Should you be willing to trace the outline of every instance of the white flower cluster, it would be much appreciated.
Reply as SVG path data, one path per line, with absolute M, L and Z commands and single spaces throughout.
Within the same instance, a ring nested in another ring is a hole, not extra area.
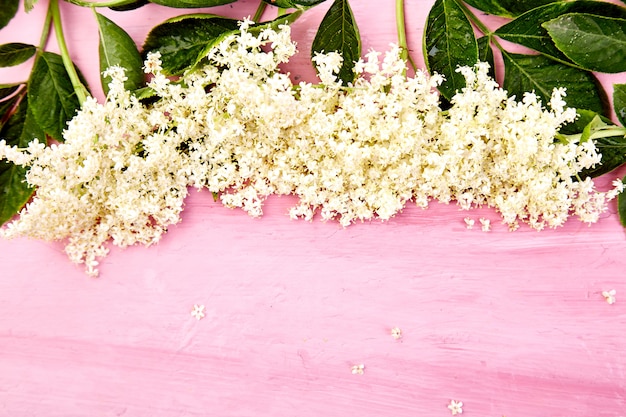
M 0 142 L 0 157 L 28 167 L 27 182 L 38 190 L 35 197 L 1 233 L 8 238 L 23 235 L 48 240 L 69 239 L 65 250 L 74 262 L 85 262 L 89 274 L 97 274 L 97 258 L 107 255 L 106 242 L 110 239 L 118 246 L 156 243 L 169 225 L 178 222 L 189 185 L 219 193 L 224 205 L 242 208 L 254 216 L 261 215 L 264 198 L 272 194 L 295 194 L 300 200 L 290 216 L 311 219 L 317 211 L 323 219 L 338 219 L 342 225 L 375 217 L 388 220 L 410 200 L 425 208 L 433 198 L 446 203 L 456 200 L 462 209 L 485 205 L 495 207 L 513 229 L 520 220 L 537 229 L 560 226 L 573 213 L 586 222 L 595 222 L 615 192 L 597 193 L 591 180 L 575 181 L 576 173 L 601 161 L 593 143 L 558 143 L 553 140 L 560 126 L 576 117 L 573 109 L 564 109 L 563 91 L 556 90 L 547 111 L 534 94 L 526 94 L 521 102 L 507 96 L 488 75 L 487 64 L 460 69 L 468 85 L 453 98 L 450 110 L 441 110 L 435 89 L 442 79 L 419 72 L 408 78 L 397 46 L 384 55 L 372 51 L 356 64 L 357 81 L 345 88 L 335 76 L 342 62 L 337 53 L 314 56 L 322 84 L 295 84 L 278 68 L 296 52 L 288 26 L 252 32 L 245 20 L 238 35 L 230 36 L 209 52 L 206 65 L 173 81 L 162 74 L 159 54 L 150 54 L 144 68 L 153 76 L 149 85 L 160 99 L 145 105 L 123 88 L 125 77 L 121 68 L 109 68 L 110 92 L 104 105 L 90 98 L 64 131 L 64 143 L 47 148 L 35 142 L 22 151 Z

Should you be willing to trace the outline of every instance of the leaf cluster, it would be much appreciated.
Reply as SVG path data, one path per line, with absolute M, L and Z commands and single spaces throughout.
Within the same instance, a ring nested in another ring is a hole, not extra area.
M 479 60 L 488 62 L 494 68 L 494 51 L 502 57 L 504 72 L 500 85 L 512 95 L 520 98 L 527 92 L 534 92 L 547 104 L 554 88 L 567 88 L 567 105 L 576 108 L 579 116 L 576 122 L 563 127 L 559 140 L 593 140 L 602 153 L 602 164 L 581 173 L 581 177 L 593 177 L 607 173 L 626 162 L 626 93 L 626 84 L 614 84 L 613 107 L 622 128 L 612 123 L 610 100 L 593 72 L 614 73 L 626 72 L 626 7 L 616 4 L 592 0 L 564 1 L 538 0 L 436 0 L 427 18 L 423 43 L 423 51 L 428 70 L 444 75 L 446 80 L 440 88 L 442 99 L 448 100 L 465 85 L 464 79 L 456 70 L 459 66 L 470 65 Z M 472 9 L 510 19 L 496 30 L 489 30 Z M 526 47 L 531 53 L 513 53 L 505 49 L 498 40 L 505 40 Z M 626 223 L 626 210 L 621 214 Z

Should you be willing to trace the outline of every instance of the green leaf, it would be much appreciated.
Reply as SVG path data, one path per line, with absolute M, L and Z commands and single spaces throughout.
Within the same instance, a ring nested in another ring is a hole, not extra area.
M 18 83 L 14 83 L 12 84 L 0 84 L 0 101 L 3 101 L 5 98 L 10 96 L 18 90 L 23 84 Z
M 540 6 L 553 2 L 555 0 L 465 0 L 466 3 L 480 10 L 489 14 L 506 17 L 514 17 L 523 14 L 523 13 Z
M 626 227 L 626 192 L 623 192 L 618 195 L 617 200 L 618 211 L 620 219 L 622 226 Z M 622 178 L 622 182 L 626 184 L 626 177 Z
M 327 0 L 262 0 L 266 3 L 273 6 L 283 8 L 292 8 L 300 6 L 309 7 L 322 3 Z
M 26 13 L 29 13 L 33 9 L 35 4 L 38 3 L 39 0 L 24 0 L 24 6 Z
M 35 46 L 22 43 L 9 43 L 0 45 L 0 67 L 8 67 L 18 65 L 24 62 L 34 55 L 36 51 L 36 47 Z
M 35 119 L 46 134 L 59 141 L 63 141 L 62 133 L 68 121 L 73 117 L 80 106 L 70 79 L 65 69 L 60 55 L 49 52 L 43 52 L 36 60 L 28 83 L 28 97 Z
M 622 125 L 626 127 L 626 84 L 614 84 L 613 101 L 614 110 L 618 119 Z
M 134 91 L 133 90 L 133 95 L 139 100 L 144 100 L 153 98 L 157 97 L 157 93 L 152 88 L 148 87 L 143 87 Z
M 18 8 L 19 4 L 19 0 L 2 0 L 2 4 L 0 6 L 0 29 L 6 26 L 12 18 L 16 15 Z
M 3 224 L 14 216 L 24 205 L 33 193 L 33 189 L 29 187 L 25 180 L 26 168 L 4 161 L 0 161 L 0 224 Z M 0 136 L 6 140 L 7 144 L 20 147 L 26 147 L 32 140 L 36 138 L 41 142 L 45 142 L 45 135 L 34 120 L 32 113 L 28 104 L 27 97 L 24 95 L 16 111 L 0 131 Z
M 105 94 L 108 94 L 108 84 L 112 79 L 109 77 L 104 77 L 103 72 L 108 68 L 112 66 L 119 66 L 125 69 L 127 79 L 124 83 L 126 90 L 130 91 L 138 89 L 143 85 L 144 79 L 144 74 L 142 69 L 143 61 L 139 52 L 133 40 L 123 29 L 107 18 L 100 14 L 96 13 L 100 36 L 99 48 L 101 79 L 102 86 Z
M 0 130 L 4 126 L 7 121 L 11 118 L 16 109 L 17 104 L 21 101 L 19 95 L 15 95 L 5 100 L 0 102 Z
M 266 3 L 273 6 L 286 9 L 295 7 L 294 1 L 290 0 L 262 0 Z
M 493 50 L 490 45 L 490 39 L 487 35 L 477 39 L 478 53 L 478 59 L 479 61 L 488 63 L 490 66 L 489 75 L 492 79 L 496 79 L 495 70 L 495 62 L 494 57 Z
M 125 11 L 134 10 L 142 7 L 150 3 L 148 0 L 137 0 L 131 3 L 119 6 L 114 6 L 110 7 L 111 10 L 118 11 Z
M 338 52 L 343 58 L 342 66 L 337 75 L 340 80 L 346 85 L 354 81 L 355 75 L 353 70 L 355 63 L 359 60 L 361 53 L 361 41 L 359 31 L 353 13 L 347 0 L 335 0 L 322 20 L 312 44 L 311 57 L 316 53 L 321 53 Z
M 544 105 L 548 104 L 554 88 L 563 87 L 567 89 L 566 103 L 569 107 L 590 110 L 599 114 L 607 115 L 609 111 L 608 100 L 604 91 L 599 83 L 591 73 L 549 59 L 540 55 L 529 55 L 513 54 L 503 51 L 503 59 L 505 67 L 505 74 L 503 86 L 510 94 L 521 98 L 525 92 L 534 92 L 541 98 Z
M 548 32 L 556 46 L 570 60 L 582 68 L 593 71 L 608 73 L 617 73 L 626 71 L 626 20 L 622 19 L 604 17 L 580 13 L 570 13 L 549 21 L 542 25 Z
M 231 3 L 237 0 L 150 0 L 150 2 L 161 5 L 174 8 L 195 8 L 212 7 Z
M 160 52 L 163 72 L 170 75 L 178 75 L 198 64 L 206 56 L 209 51 L 226 37 L 239 31 L 238 21 L 236 20 L 210 14 L 190 14 L 171 18 L 153 28 L 149 34 L 143 46 L 143 54 L 145 55 L 149 52 Z M 281 25 L 293 23 L 302 13 L 301 9 L 293 13 L 282 16 L 274 20 L 250 27 L 249 32 L 255 34 L 268 27 L 276 28 Z
M 626 9 L 612 3 L 584 0 L 579 0 L 570 2 L 555 2 L 532 10 L 523 14 L 514 20 L 502 26 L 495 31 L 495 35 L 505 40 L 517 43 L 532 49 L 561 62 L 572 63 L 555 45 L 548 32 L 542 25 L 547 22 L 567 13 L 588 13 L 600 16 L 620 18 L 626 18 Z
M 153 28 L 148 35 L 143 47 L 144 54 L 150 51 L 155 52 L 160 52 L 164 72 L 171 75 L 183 73 L 187 69 L 194 66 L 207 53 L 209 48 L 215 45 L 227 35 L 238 31 L 238 21 L 210 14 L 192 14 L 172 18 Z
M 465 86 L 465 78 L 455 70 L 460 66 L 474 66 L 478 60 L 478 47 L 472 26 L 456 0 L 436 0 L 429 13 L 426 24 L 423 48 L 427 68 L 432 73 L 436 72 L 444 76 L 446 81 L 438 88 L 442 95 L 449 100 L 459 90 Z

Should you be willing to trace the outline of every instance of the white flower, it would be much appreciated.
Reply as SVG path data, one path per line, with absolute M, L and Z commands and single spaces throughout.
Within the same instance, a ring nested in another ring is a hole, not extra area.
M 536 229 L 561 226 L 572 214 L 589 223 L 596 222 L 623 185 L 615 182 L 613 191 L 597 192 L 593 180 L 573 181 L 577 173 L 601 161 L 593 141 L 561 143 L 554 140 L 560 126 L 576 117 L 575 109 L 565 108 L 563 89 L 554 90 L 548 110 L 534 93 L 527 93 L 519 100 L 512 98 L 489 77 L 487 64 L 458 68 L 467 85 L 452 98 L 450 109 L 443 113 L 436 90 L 443 77 L 419 71 L 407 78 L 397 45 L 383 55 L 372 50 L 357 64 L 355 81 L 347 88 L 336 78 L 343 58 L 337 53 L 315 55 L 321 84 L 293 83 L 279 67 L 297 52 L 287 25 L 250 32 L 250 20 L 241 23 L 239 34 L 230 35 L 208 52 L 204 64 L 174 80 L 163 74 L 159 53 L 149 54 L 143 70 L 151 74 L 150 85 L 159 98 L 146 105 L 123 88 L 125 75 L 121 67 L 107 70 L 113 80 L 105 104 L 89 98 L 64 131 L 64 143 L 47 147 L 37 141 L 22 150 L 0 141 L 0 158 L 29 168 L 25 179 L 38 192 L 16 219 L 0 231 L 6 238 L 22 236 L 67 242 L 65 250 L 72 261 L 85 264 L 88 274 L 97 275 L 98 259 L 108 254 L 107 242 L 120 246 L 156 244 L 171 224 L 178 224 L 189 186 L 219 194 L 223 205 L 242 208 L 252 216 L 261 216 L 265 199 L 272 194 L 294 195 L 300 200 L 290 211 L 290 218 L 337 220 L 342 226 L 374 218 L 389 220 L 411 200 L 424 209 L 434 200 L 445 203 L 455 201 L 463 209 L 484 206 L 496 209 L 511 230 L 523 222 Z M 491 228 L 488 220 L 480 219 L 483 231 Z M 466 226 L 471 229 L 475 221 L 466 217 Z
M 616 290 L 614 289 L 612 289 L 608 291 L 603 291 L 602 294 L 608 304 L 614 304 L 616 300 Z
M 363 375 L 364 373 L 365 366 L 362 364 L 356 364 L 358 365 L 353 365 L 351 369 L 352 374 L 359 375 Z
M 458 414 L 462 414 L 463 412 L 462 408 L 463 404 L 463 402 L 459 401 L 451 400 L 448 406 L 453 416 Z
M 469 217 L 465 217 L 464 220 L 467 229 L 472 229 L 475 223 L 475 221 Z
M 191 315 L 198 320 L 200 320 L 205 317 L 205 312 L 204 314 L 205 306 L 203 305 L 197 305 L 197 304 L 193 306 L 193 311 L 192 309 Z
M 400 328 L 396 327 L 395 327 L 391 329 L 391 334 L 394 339 L 398 340 L 402 338 L 402 332 Z
M 613 187 L 619 192 L 621 193 L 624 189 L 624 184 L 622 180 L 618 178 L 613 181 L 612 182 Z
M 481 218 L 479 220 L 481 224 L 481 228 L 483 232 L 487 232 L 491 230 L 491 226 L 490 221 L 489 219 Z

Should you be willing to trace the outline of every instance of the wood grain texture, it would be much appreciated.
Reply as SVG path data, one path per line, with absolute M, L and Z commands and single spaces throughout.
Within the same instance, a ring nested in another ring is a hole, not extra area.
M 289 197 L 270 197 L 263 218 L 254 220 L 241 211 L 225 209 L 207 193 L 191 193 L 181 221 L 155 247 L 114 248 L 101 265 L 101 278 L 86 278 L 81 267 L 69 264 L 60 243 L 0 239 L 0 416 L 242 416 L 450 416 L 447 405 L 451 399 L 464 401 L 463 416 L 626 416 L 626 297 L 626 241 L 613 205 L 598 224 L 589 227 L 572 219 L 561 229 L 536 232 L 525 227 L 510 233 L 492 210 L 459 211 L 457 206 L 434 204 L 426 211 L 410 205 L 391 222 L 368 222 L 344 228 L 333 222 L 290 221 L 286 211 L 296 201 Z M 97 34 L 90 11 L 63 4 L 70 49 L 92 85 L 97 85 Z M 395 40 L 393 1 L 364 1 L 352 5 L 364 39 L 364 48 L 382 49 Z M 294 25 L 294 36 L 303 52 L 289 67 L 293 77 L 311 78 L 306 51 L 327 5 L 322 5 Z M 150 28 L 167 17 L 163 8 L 150 6 L 133 13 L 105 12 L 140 42 Z M 30 16 L 20 15 L 0 37 L 0 43 L 38 37 L 31 19 L 43 18 L 44 0 Z M 431 1 L 406 1 L 411 45 L 419 52 L 421 32 Z M 493 231 L 466 230 L 463 217 L 492 219 Z M 189 314 L 194 304 L 206 305 L 206 317 L 198 322 Z M 618 302 L 608 306 L 600 292 L 616 288 Z M 352 375 L 351 366 L 364 363 L 364 375 Z M 24 76 L 20 69 L 1 73 L 2 78 Z M 238 17 L 241 10 L 226 6 L 219 11 Z M 622 170 L 598 181 L 605 188 Z M 397 325 L 404 337 L 395 341 L 390 332 Z M 249 1 L 243 14 L 253 14 L 256 2 Z

